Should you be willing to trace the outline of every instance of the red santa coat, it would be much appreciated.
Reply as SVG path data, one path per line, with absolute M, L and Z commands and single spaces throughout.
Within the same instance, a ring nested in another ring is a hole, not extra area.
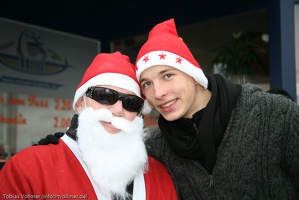
M 77 158 L 65 143 L 61 139 L 58 145 L 32 146 L 21 151 L 8 160 L 0 172 L 0 199 L 53 199 L 61 197 L 59 195 L 66 197 L 74 197 L 86 199 L 97 199 L 95 191 L 86 173 Z M 173 182 L 165 167 L 160 162 L 149 156 L 149 169 L 144 177 L 146 188 L 146 200 L 176 200 L 177 197 Z

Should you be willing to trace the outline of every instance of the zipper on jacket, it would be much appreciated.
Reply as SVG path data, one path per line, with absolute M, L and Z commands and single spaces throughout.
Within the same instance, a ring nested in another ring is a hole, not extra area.
M 193 122 L 193 126 L 195 130 L 197 135 L 198 135 L 198 129 L 195 123 L 196 122 Z
M 210 177 L 210 187 L 213 186 L 213 178 L 211 174 Z

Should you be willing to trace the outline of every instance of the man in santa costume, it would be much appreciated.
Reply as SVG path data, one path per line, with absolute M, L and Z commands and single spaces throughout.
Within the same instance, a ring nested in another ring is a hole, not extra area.
M 177 200 L 177 195 L 172 180 L 165 167 L 155 159 L 147 155 L 144 143 L 146 133 L 143 128 L 143 119 L 138 115 L 147 110 L 143 106 L 144 100 L 135 73 L 135 68 L 130 62 L 129 58 L 118 52 L 108 54 L 98 54 L 86 71 L 75 93 L 73 107 L 77 112 L 72 121 L 72 125 L 62 137 L 57 145 L 53 144 L 29 147 L 17 153 L 8 160 L 0 172 L 0 199 L 35 199 L 82 198 L 108 200 L 112 199 L 155 200 Z

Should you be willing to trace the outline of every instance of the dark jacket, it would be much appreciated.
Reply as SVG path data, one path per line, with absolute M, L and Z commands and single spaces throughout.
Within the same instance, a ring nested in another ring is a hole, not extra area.
M 216 161 L 212 173 L 210 173 L 203 167 L 199 161 L 183 158 L 178 156 L 168 142 L 164 135 L 158 127 L 147 140 L 148 153 L 163 163 L 168 169 L 183 200 L 197 200 L 201 199 L 206 200 L 214 199 L 225 200 L 258 199 L 262 200 L 271 199 L 284 200 L 299 199 L 299 112 L 298 105 L 285 98 L 277 98 L 277 96 L 265 93 L 257 86 L 250 84 L 246 84 L 241 87 L 241 92 L 229 115 L 229 119 L 223 131 L 223 137 L 216 151 Z

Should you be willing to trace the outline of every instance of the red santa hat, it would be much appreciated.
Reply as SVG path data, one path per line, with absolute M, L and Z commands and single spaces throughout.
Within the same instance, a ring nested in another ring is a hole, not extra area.
M 157 65 L 165 65 L 173 67 L 189 75 L 194 78 L 196 82 L 197 82 L 205 88 L 207 89 L 208 81 L 202 70 L 200 66 L 193 56 L 186 44 L 178 36 L 174 19 L 173 18 L 158 24 L 150 31 L 147 42 L 142 46 L 137 56 L 136 62 L 137 70 L 137 79 L 140 80 L 140 76 L 143 71 L 150 67 Z
M 75 109 L 75 105 L 79 98 L 84 95 L 88 88 L 92 86 L 103 85 L 109 85 L 125 89 L 131 91 L 138 96 L 144 98 L 141 92 L 141 89 L 136 77 L 136 68 L 130 61 L 129 57 L 120 53 L 119 51 L 114 53 L 102 53 L 97 55 L 94 59 L 91 64 L 87 69 L 79 85 L 77 86 L 74 98 L 73 104 L 73 108 Z

